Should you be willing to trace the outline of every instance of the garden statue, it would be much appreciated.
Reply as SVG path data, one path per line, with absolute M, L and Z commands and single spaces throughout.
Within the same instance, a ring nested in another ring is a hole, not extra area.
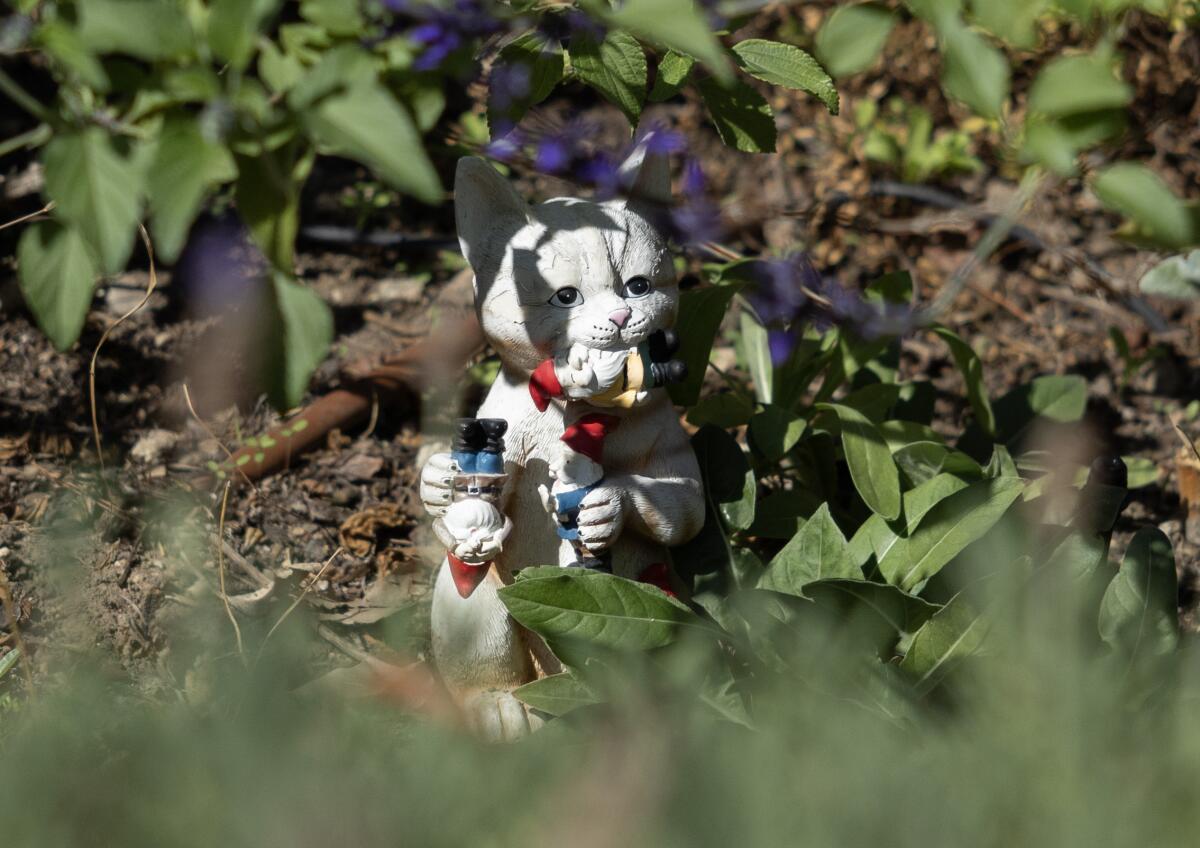
M 510 691 L 542 674 L 559 672 L 559 664 L 539 638 L 516 625 L 496 593 L 523 567 L 551 565 L 609 570 L 620 578 L 664 580 L 669 547 L 689 540 L 702 528 L 705 510 L 697 462 L 663 384 L 684 378 L 683 364 L 670 359 L 679 342 L 671 330 L 679 300 L 674 264 L 665 239 L 651 222 L 670 202 L 670 180 L 665 157 L 648 153 L 644 140 L 620 169 L 623 197 L 602 203 L 562 197 L 530 207 L 484 159 L 461 159 L 455 182 L 457 229 L 462 249 L 475 274 L 475 298 L 480 324 L 503 365 L 476 419 L 462 420 L 453 452 L 433 455 L 421 472 L 421 497 L 448 552 L 436 580 L 432 609 L 433 649 L 439 672 L 474 724 L 492 738 L 517 738 L 539 722 Z

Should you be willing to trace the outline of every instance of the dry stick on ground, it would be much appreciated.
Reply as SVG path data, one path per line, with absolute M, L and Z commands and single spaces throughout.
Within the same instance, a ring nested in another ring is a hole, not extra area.
M 343 548 L 339 546 L 326 560 L 316 574 L 311 577 L 300 593 L 288 608 L 268 631 L 258 649 L 253 665 L 256 667 L 272 635 L 283 623 L 303 600 L 320 579 L 331 564 L 342 553 Z
M 92 424 L 99 466 L 103 472 L 104 462 L 98 419 L 95 386 L 95 377 L 96 363 L 101 348 L 114 329 L 145 306 L 156 288 L 157 278 L 152 244 L 144 225 L 139 222 L 139 232 L 148 254 L 149 280 L 147 288 L 141 300 L 123 315 L 108 325 L 95 346 L 89 365 L 89 396 Z
M 218 525 L 217 539 L 218 578 L 220 595 L 228 618 L 234 631 L 239 657 L 245 662 L 244 648 L 240 628 L 231 607 L 226 589 L 224 559 L 224 532 L 226 511 L 231 481 L 226 481 L 221 502 Z

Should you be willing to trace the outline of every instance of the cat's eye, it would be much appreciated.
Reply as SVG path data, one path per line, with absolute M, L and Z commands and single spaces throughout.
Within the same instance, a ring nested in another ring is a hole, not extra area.
M 623 288 L 622 295 L 627 298 L 639 298 L 649 294 L 652 289 L 652 285 L 649 279 L 642 276 L 635 276 L 626 282 Z
M 573 307 L 583 303 L 583 297 L 580 291 L 573 287 L 565 287 L 557 290 L 548 302 L 553 305 L 563 307 Z

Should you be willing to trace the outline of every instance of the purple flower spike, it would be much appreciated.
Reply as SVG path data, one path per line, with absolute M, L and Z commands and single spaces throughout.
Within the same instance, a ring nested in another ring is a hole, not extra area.
M 798 345 L 798 331 L 794 328 L 787 329 L 773 329 L 768 331 L 768 349 L 772 363 L 777 366 L 782 364 L 788 360 Z

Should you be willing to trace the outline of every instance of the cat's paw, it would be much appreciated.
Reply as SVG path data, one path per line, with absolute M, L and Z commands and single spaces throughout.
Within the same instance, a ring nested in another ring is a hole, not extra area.
M 623 529 L 627 496 L 623 490 L 612 486 L 598 486 L 581 500 L 578 521 L 579 538 L 590 551 L 598 551 L 606 549 L 614 543 Z
M 420 482 L 420 498 L 427 511 L 433 515 L 442 515 L 451 502 L 453 493 L 453 478 L 459 469 L 449 453 L 436 453 L 431 456 L 422 470 Z
M 499 742 L 516 741 L 541 726 L 544 722 L 541 718 L 530 713 L 527 707 L 509 692 L 502 690 L 487 690 L 469 696 L 463 705 L 469 725 L 477 732 L 490 741 Z

